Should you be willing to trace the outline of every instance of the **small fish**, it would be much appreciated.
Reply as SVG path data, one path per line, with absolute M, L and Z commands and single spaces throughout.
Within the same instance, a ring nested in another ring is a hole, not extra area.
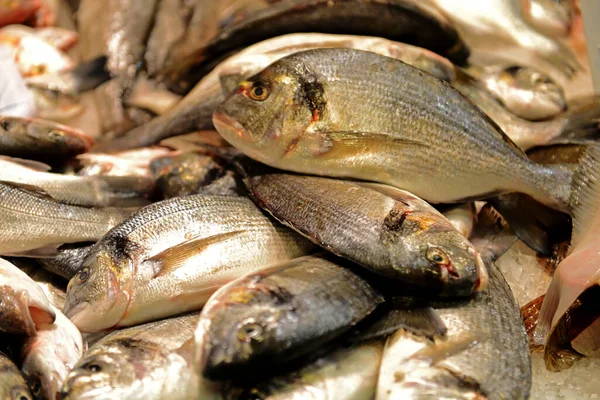
M 455 296 L 469 296 L 473 291 L 483 290 L 487 282 L 485 268 L 473 246 L 442 215 L 426 202 L 409 193 L 392 187 L 366 184 L 326 178 L 278 173 L 250 173 L 244 180 L 255 202 L 285 224 L 291 227 L 325 249 L 362 265 L 376 273 L 446 295 Z
M 428 50 L 406 44 L 377 37 L 311 33 L 293 33 L 269 39 L 255 44 L 231 56 L 219 64 L 202 79 L 173 109 L 145 124 L 130 131 L 120 138 L 105 144 L 108 149 L 124 149 L 152 144 L 168 137 L 204 129 L 213 129 L 212 115 L 217 106 L 225 99 L 221 89 L 220 80 L 221 75 L 237 76 L 241 80 L 258 72 L 280 58 L 299 51 L 327 47 L 335 47 L 352 48 L 376 52 L 390 57 L 397 58 L 424 70 L 441 79 L 452 80 L 455 75 L 455 68 L 450 61 Z
M 573 52 L 567 47 L 558 41 L 543 35 L 527 24 L 520 12 L 518 1 L 510 0 L 491 0 L 483 2 L 457 2 L 453 0 L 426 0 L 424 4 L 434 7 L 446 16 L 454 24 L 467 44 L 471 48 L 473 57 L 478 58 L 489 57 L 498 60 L 511 62 L 533 67 L 540 65 L 546 66 L 565 78 L 570 78 L 582 68 Z
M 574 210 L 573 217 L 573 231 L 570 248 L 566 257 L 558 266 L 554 274 L 540 311 L 539 321 L 534 336 L 536 344 L 548 344 L 552 339 L 562 318 L 568 309 L 586 289 L 600 284 L 600 269 L 598 261 L 598 230 L 600 225 L 598 209 L 600 205 L 600 189 L 598 185 L 598 179 L 595 174 L 600 170 L 600 147 L 596 145 L 590 145 L 581 159 L 580 164 L 573 178 L 573 190 L 571 197 Z M 546 366 L 554 370 L 560 369 L 560 362 L 552 357 L 546 357 Z
M 418 399 L 441 398 L 464 399 L 528 399 L 531 383 L 531 370 L 527 336 L 523 327 L 519 308 L 505 280 L 493 261 L 515 241 L 510 236 L 496 231 L 494 219 L 488 220 L 476 232 L 483 258 L 489 266 L 489 285 L 487 290 L 476 294 L 470 300 L 443 302 L 436 301 L 428 302 L 448 327 L 447 337 L 429 339 L 401 329 L 388 339 L 384 350 L 377 391 L 376 399 Z
M 42 5 L 41 0 L 18 0 L 16 1 L 0 2 L 0 27 L 12 24 L 18 24 L 24 22 L 34 15 L 39 10 Z
M 18 159 L 0 156 L 0 181 L 9 183 L 29 189 L 33 188 L 48 195 L 58 201 L 68 204 L 92 207 L 129 206 L 145 204 L 144 196 L 150 194 L 154 186 L 151 180 L 138 177 L 118 177 L 76 176 L 59 174 L 47 172 L 50 166 L 34 161 Z
M 78 170 L 77 174 L 81 176 L 128 176 L 151 177 L 150 164 L 153 159 L 172 153 L 168 148 L 160 146 L 152 146 L 133 150 L 114 153 L 89 153 L 81 154 L 76 157 L 75 163 L 83 168 Z
M 562 88 L 549 77 L 536 69 L 529 67 L 521 67 L 516 66 L 498 70 L 487 70 L 478 76 L 479 81 L 512 113 L 524 119 L 534 121 L 547 119 L 556 116 L 567 109 L 565 94 Z
M 63 162 L 67 159 L 87 151 L 93 146 L 93 140 L 84 133 L 72 128 L 46 120 L 4 116 L 0 116 L 0 154 L 8 156 L 50 162 L 54 164 Z
M 31 400 L 34 398 L 31 393 L 19 369 L 8 356 L 1 352 L 0 353 L 0 398 L 8 400 Z M 0 6 L 0 15 L 2 15 L 2 9 Z
M 12 333 L 26 334 L 32 337 L 41 326 L 41 325 L 54 322 L 56 315 L 42 289 L 25 273 L 15 266 L 4 259 L 0 259 L 0 331 Z
M 311 243 L 266 216 L 247 198 L 228 196 L 191 195 L 158 202 L 140 209 L 120 225 L 114 228 L 95 244 L 83 263 L 83 267 L 69 283 L 64 313 L 84 332 L 92 332 L 116 326 L 126 326 L 201 308 L 212 292 L 222 285 L 250 271 L 255 271 L 275 263 L 308 254 L 315 248 Z
M 449 85 L 418 69 L 394 59 L 369 52 L 346 49 L 318 49 L 292 54 L 272 64 L 260 73 L 237 85 L 213 114 L 213 123 L 223 137 L 248 156 L 271 166 L 295 172 L 374 181 L 404 189 L 427 201 L 435 203 L 451 203 L 492 197 L 506 192 L 520 192 L 528 195 L 548 206 L 564 212 L 569 212 L 569 196 L 572 171 L 555 165 L 549 166 L 532 163 L 490 118 Z
M 94 243 L 76 243 L 74 244 L 66 244 L 61 246 L 57 249 L 57 253 L 54 257 L 42 258 L 37 260 L 46 270 L 69 280 L 75 276 L 81 268 L 84 260 Z
M 46 27 L 35 29 L 35 34 L 44 40 L 58 49 L 62 51 L 68 51 L 76 45 L 78 41 L 78 35 L 75 31 L 61 27 L 55 26 L 50 26 Z
M 139 76 L 136 81 L 131 91 L 127 97 L 125 104 L 130 107 L 136 107 L 151 111 L 155 114 L 161 115 L 167 112 L 177 104 L 181 100 L 181 96 L 173 93 L 163 88 L 157 87 L 156 83 L 149 80 L 143 76 Z
M 574 7 L 574 0 L 526 0 L 521 2 L 521 9 L 523 17 L 528 23 L 541 33 L 551 37 L 566 37 L 570 32 L 573 21 Z
M 176 400 L 192 399 L 217 400 L 221 399 L 218 389 L 208 382 L 201 381 L 191 361 L 193 353 L 189 341 L 193 336 L 194 329 L 197 323 L 198 312 L 182 316 L 119 330 L 101 339 L 88 350 L 70 373 L 62 389 L 60 398 L 66 400 L 97 398 L 109 398 L 151 400 L 171 399 Z
M 383 341 L 374 341 L 368 343 L 349 348 L 341 348 L 310 363 L 298 370 L 254 384 L 245 386 L 225 385 L 224 398 L 228 400 L 243 399 L 272 400 L 315 399 L 355 400 L 374 399 L 383 350 Z
M 0 254 L 4 255 L 37 256 L 51 256 L 57 253 L 55 248 L 65 243 L 74 243 L 98 240 L 110 229 L 131 214 L 131 210 L 112 208 L 91 208 L 62 204 L 47 196 L 5 183 L 0 182 L 0 220 L 3 228 L 0 234 Z
M 256 370 L 256 366 L 276 366 L 310 353 L 338 337 L 371 313 L 383 299 L 367 282 L 347 268 L 340 266 L 333 258 L 326 255 L 302 257 L 241 278 L 223 287 L 212 296 L 202 311 L 195 334 L 196 346 L 196 361 L 206 378 L 217 380 L 236 377 L 245 377 L 254 373 L 266 373 L 264 369 Z
M 75 364 L 83 355 L 84 349 L 81 333 L 61 311 L 52 305 L 52 309 L 56 315 L 55 321 L 51 324 L 46 324 L 39 327 L 35 336 L 29 338 L 25 343 L 22 354 L 23 358 L 22 371 L 32 391 L 36 398 L 55 399 L 68 373 Z

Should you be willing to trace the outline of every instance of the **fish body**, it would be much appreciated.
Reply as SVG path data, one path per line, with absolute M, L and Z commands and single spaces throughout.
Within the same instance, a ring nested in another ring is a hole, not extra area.
M 539 32 L 551 37 L 563 37 L 568 36 L 573 23 L 574 13 L 574 2 L 571 0 L 527 0 L 522 2 L 522 14 L 524 19 Z
M 4 259 L 0 259 L 0 289 L 1 293 L 0 320 L 0 331 L 12 333 L 24 334 L 33 336 L 43 323 L 51 323 L 55 320 L 56 315 L 43 291 L 30 277 L 15 266 Z
M 32 186 L 40 189 L 56 200 L 68 204 L 95 207 L 105 207 L 117 205 L 122 201 L 134 196 L 135 192 L 149 192 L 153 185 L 149 180 L 145 181 L 141 178 L 114 177 L 110 179 L 101 177 L 87 177 L 67 175 L 46 172 L 50 167 L 43 164 L 37 165 L 31 162 L 0 156 L 0 181 L 21 185 Z
M 78 171 L 78 175 L 85 176 L 128 176 L 151 177 L 150 164 L 154 158 L 165 156 L 171 152 L 168 148 L 156 146 L 141 148 L 112 154 L 104 153 L 89 153 L 78 155 L 76 161 L 82 168 Z
M 111 228 L 129 215 L 131 211 L 113 208 L 96 209 L 62 204 L 49 197 L 25 190 L 6 183 L 0 183 L 0 216 L 3 228 L 0 243 L 0 254 L 18 254 L 27 255 L 42 254 L 46 255 L 55 253 L 55 249 L 50 248 L 66 243 L 72 243 L 98 240 Z
M 68 373 L 78 360 L 82 357 L 84 349 L 81 333 L 61 311 L 52 306 L 56 316 L 54 323 L 40 326 L 35 336 L 28 339 L 25 343 L 23 350 L 23 364 L 22 369 L 27 381 L 32 389 L 38 389 L 35 395 L 40 398 L 55 399 Z
M 93 140 L 84 133 L 72 128 L 46 120 L 15 117 L 0 116 L 0 155 L 53 162 L 55 164 L 87 151 L 93 146 Z
M 432 306 L 448 328 L 447 337 L 430 339 L 418 336 L 401 329 L 388 339 L 384 352 L 378 384 L 376 399 L 428 399 L 441 398 L 464 399 L 528 399 L 531 382 L 531 370 L 528 347 L 528 340 L 522 324 L 519 308 L 511 293 L 510 288 L 494 264 L 490 263 L 488 289 L 465 301 L 440 303 Z
M 311 33 L 292 33 L 259 42 L 231 56 L 219 64 L 211 71 L 176 105 L 170 110 L 146 124 L 133 129 L 122 137 L 105 145 L 112 149 L 124 149 L 157 143 L 161 139 L 202 129 L 212 129 L 212 114 L 216 108 L 224 99 L 219 79 L 220 75 L 240 75 L 244 78 L 253 75 L 277 60 L 295 52 L 317 48 L 339 47 L 361 49 L 400 59 L 426 71 L 441 79 L 452 80 L 455 74 L 453 64 L 443 57 L 428 50 L 378 37 Z
M 452 225 L 458 231 L 466 238 L 470 237 L 477 219 L 476 209 L 474 203 L 465 203 L 454 206 L 444 207 L 440 210 Z
M 58 248 L 57 254 L 53 257 L 37 259 L 38 261 L 46 270 L 69 280 L 76 275 L 81 268 L 81 266 L 90 249 L 93 245 L 93 243 L 76 243 L 74 244 L 67 244 Z
M 9 400 L 31 400 L 34 398 L 31 393 L 21 373 L 18 368 L 8 356 L 0 352 L 0 397 Z M 0 14 L 2 11 L 0 8 Z
M 196 346 L 196 361 L 205 377 L 212 379 L 234 378 L 238 372 L 240 377 L 253 374 L 252 369 L 259 365 L 269 365 L 274 367 L 292 359 L 309 354 L 326 343 L 338 337 L 372 312 L 383 299 L 368 283 L 348 269 L 337 264 L 325 255 L 302 257 L 241 278 L 223 287 L 213 295 L 202 311 L 195 334 Z M 265 370 L 254 372 L 265 374 Z
M 230 196 L 191 195 L 167 200 L 144 207 L 107 234 L 91 249 L 79 272 L 69 283 L 65 312 L 82 331 L 88 332 L 150 320 L 201 307 L 209 294 L 226 282 L 243 275 L 246 267 L 256 270 L 273 262 L 286 260 L 306 254 L 312 250 L 312 244 L 265 216 L 249 199 Z M 238 248 L 246 248 L 246 252 L 237 252 Z
M 21 0 L 14 2 L 7 2 L 0 5 L 0 27 L 7 25 L 22 23 L 34 15 L 40 8 L 43 3 L 39 0 Z
M 507 192 L 522 192 L 549 206 L 562 211 L 569 211 L 568 195 L 571 172 L 556 166 L 543 166 L 531 162 L 490 118 L 446 83 L 400 61 L 368 52 L 345 49 L 319 49 L 292 54 L 279 60 L 237 87 L 214 113 L 213 122 L 221 135 L 233 145 L 250 157 L 274 167 L 302 173 L 375 181 L 407 190 L 429 202 L 448 203 L 484 198 Z
M 297 370 L 287 374 L 283 374 L 252 385 L 238 387 L 234 385 L 225 389 L 224 399 L 234 399 L 247 398 L 252 396 L 264 400 L 287 400 L 304 399 L 325 400 L 329 399 L 344 400 L 358 400 L 374 398 L 383 350 L 383 341 L 376 341 L 347 348 L 341 348 L 312 362 Z
M 437 211 L 424 201 L 407 192 L 388 187 L 364 186 L 359 183 L 319 177 L 275 173 L 251 174 L 244 179 L 251 194 L 257 203 L 278 219 L 329 251 L 358 263 L 379 274 L 427 289 L 437 293 L 455 296 L 468 296 L 475 290 L 482 290 L 485 286 L 485 268 L 473 246 Z
M 91 396 L 98 399 L 175 399 L 191 399 L 200 398 L 208 400 L 220 398 L 200 391 L 199 379 L 190 361 L 191 357 L 190 348 L 184 345 L 193 335 L 193 331 L 196 325 L 198 313 L 186 315 L 119 330 L 101 339 L 88 350 L 69 375 L 62 389 L 61 398 L 66 400 L 85 399 Z

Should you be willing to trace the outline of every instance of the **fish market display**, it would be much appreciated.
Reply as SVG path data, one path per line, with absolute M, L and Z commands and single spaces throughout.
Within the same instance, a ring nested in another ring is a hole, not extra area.
M 331 252 L 355 261 L 379 274 L 431 289 L 438 288 L 439 292 L 448 295 L 470 295 L 472 290 L 484 290 L 488 279 L 485 266 L 471 244 L 438 212 L 424 201 L 405 191 L 331 179 L 287 174 L 266 173 L 248 176 L 245 180 L 252 195 L 258 203 L 276 218 Z
M 104 236 L 90 251 L 82 263 L 82 268 L 69 284 L 65 313 L 83 332 L 92 332 L 116 326 L 126 326 L 201 308 L 208 296 L 222 285 L 246 273 L 267 267 L 271 264 L 303 255 L 313 249 L 309 243 L 284 227 L 278 226 L 247 199 L 230 196 L 193 195 L 173 198 L 144 207 Z
M 197 349 L 196 360 L 200 362 L 205 376 L 212 378 L 227 377 L 245 370 L 250 373 L 250 368 L 263 364 L 273 365 L 308 354 L 319 346 L 339 336 L 372 312 L 382 300 L 381 296 L 360 277 L 332 261 L 326 255 L 303 257 L 242 278 L 220 289 L 203 309 L 195 335 Z
M 600 391 L 597 368 L 600 355 L 600 276 L 599 261 L 600 100 L 591 50 L 595 47 L 590 1 L 568 0 L 0 0 L 0 400 L 93 400 L 133 399 L 207 400 L 557 399 L 594 398 Z
M 342 49 L 320 49 L 296 53 L 277 61 L 262 72 L 243 82 L 215 111 L 213 122 L 221 135 L 252 158 L 272 166 L 297 172 L 376 181 L 407 190 L 424 199 L 435 203 L 454 202 L 485 198 L 505 192 L 522 192 L 549 206 L 562 211 L 569 211 L 570 171 L 553 166 L 543 166 L 531 162 L 489 117 L 449 86 L 418 69 L 393 59 L 362 51 Z M 365 119 L 373 110 L 378 110 L 371 118 Z

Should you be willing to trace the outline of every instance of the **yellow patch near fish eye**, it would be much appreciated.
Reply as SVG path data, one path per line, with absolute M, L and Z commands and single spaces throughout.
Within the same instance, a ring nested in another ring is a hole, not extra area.
M 437 223 L 438 222 L 435 218 L 422 216 L 423 215 L 419 215 L 412 217 L 410 215 L 406 218 L 417 223 L 420 230 L 426 230 Z
M 229 302 L 234 303 L 242 303 L 246 304 L 250 302 L 253 298 L 253 291 L 237 290 L 235 290 L 230 294 L 228 303 Z

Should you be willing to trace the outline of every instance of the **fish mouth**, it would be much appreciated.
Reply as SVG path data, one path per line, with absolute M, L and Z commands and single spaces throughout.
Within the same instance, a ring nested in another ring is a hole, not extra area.
M 246 128 L 241 124 L 228 116 L 216 110 L 213 114 L 213 123 L 215 127 L 219 133 L 224 132 L 226 133 L 225 138 L 230 137 L 234 137 L 243 139 L 248 137 L 248 132 Z
M 474 290 L 476 292 L 480 292 L 486 289 L 488 285 L 489 277 L 486 266 L 478 252 L 476 252 L 476 263 L 477 279 L 476 284 Z
M 29 294 L 25 291 L 22 292 L 18 293 L 17 297 L 18 301 L 17 301 L 25 330 L 28 336 L 34 336 L 41 325 L 53 323 L 56 315 L 45 311 L 41 308 L 32 303 Z

